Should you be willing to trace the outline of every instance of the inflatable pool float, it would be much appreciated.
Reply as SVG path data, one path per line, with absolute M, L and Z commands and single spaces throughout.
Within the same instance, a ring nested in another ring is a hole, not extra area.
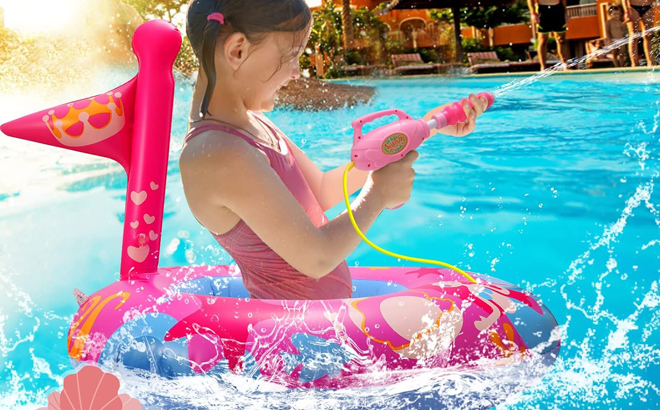
M 141 25 L 134 35 L 133 46 L 139 62 L 138 76 L 107 93 L 43 110 L 2 125 L 1 130 L 6 135 L 110 158 L 122 164 L 128 176 L 120 280 L 88 296 L 76 292 L 80 307 L 73 319 L 67 338 L 68 353 L 73 362 L 97 362 L 110 366 L 118 364 L 134 369 L 141 369 L 167 377 L 231 371 L 288 387 L 338 388 L 392 383 L 391 379 L 373 376 L 420 368 L 458 368 L 478 372 L 486 366 L 505 366 L 537 359 L 552 364 L 558 353 L 560 344 L 555 331 L 557 324 L 551 313 L 530 293 L 498 279 L 473 273 L 463 275 L 455 269 L 428 267 L 351 267 L 354 284 L 353 299 L 328 300 L 251 300 L 242 283 L 239 270 L 234 265 L 162 268 L 158 267 L 174 90 L 172 66 L 181 44 L 181 35 L 173 25 L 158 19 Z M 388 140 L 388 150 L 400 143 L 399 137 Z

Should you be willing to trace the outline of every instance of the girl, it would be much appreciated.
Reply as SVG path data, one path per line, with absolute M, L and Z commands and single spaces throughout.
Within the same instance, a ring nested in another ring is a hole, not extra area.
M 187 34 L 201 66 L 191 108 L 191 127 L 180 157 L 180 168 L 185 195 L 194 216 L 216 239 L 235 261 L 241 272 L 245 287 L 253 298 L 280 299 L 330 299 L 351 297 L 352 282 L 345 258 L 358 246 L 360 240 L 345 212 L 329 222 L 324 212 L 344 200 L 341 181 L 344 166 L 325 172 L 320 171 L 303 152 L 260 112 L 272 110 L 279 88 L 300 77 L 298 60 L 306 45 L 312 25 L 311 11 L 303 0 L 191 0 L 187 17 Z M 366 233 L 383 209 L 405 203 L 409 199 L 415 173 L 411 166 L 419 155 L 412 150 L 402 159 L 374 172 L 353 171 L 349 174 L 348 189 L 351 194 L 363 188 L 351 208 L 358 225 Z M 475 110 L 466 105 L 467 122 L 449 130 L 453 135 L 462 136 L 474 130 L 474 119 L 487 107 L 487 101 L 471 96 Z M 426 114 L 429 118 L 439 107 Z

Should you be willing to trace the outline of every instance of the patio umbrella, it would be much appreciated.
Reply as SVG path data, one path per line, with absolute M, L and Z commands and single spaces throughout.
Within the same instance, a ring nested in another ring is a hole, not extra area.
M 454 28 L 456 48 L 456 58 L 458 62 L 462 62 L 463 58 L 463 52 L 461 40 L 460 21 L 460 8 L 467 7 L 477 7 L 499 5 L 509 5 L 515 1 L 510 0 L 392 0 L 384 10 L 386 12 L 397 9 L 434 9 L 451 8 L 454 18 Z

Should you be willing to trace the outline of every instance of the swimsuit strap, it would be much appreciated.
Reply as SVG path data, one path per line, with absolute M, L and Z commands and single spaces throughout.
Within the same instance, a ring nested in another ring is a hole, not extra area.
M 207 124 L 209 123 L 193 128 L 185 138 L 184 143 L 188 142 L 193 138 L 202 133 L 206 131 L 213 130 L 220 130 L 237 136 L 242 138 L 252 145 L 258 148 L 257 141 L 250 137 L 240 132 L 234 128 L 221 124 Z
M 191 139 L 205 131 L 212 130 L 219 130 L 227 132 L 240 137 L 257 148 L 265 147 L 279 153 L 282 153 L 277 151 L 272 147 L 253 138 L 239 131 L 235 128 L 231 126 L 218 123 L 207 123 L 194 128 L 185 138 L 184 143 L 186 143 Z M 254 115 L 260 123 L 265 124 L 270 130 L 277 142 L 279 150 L 282 146 L 279 134 L 269 123 L 265 121 L 258 115 Z

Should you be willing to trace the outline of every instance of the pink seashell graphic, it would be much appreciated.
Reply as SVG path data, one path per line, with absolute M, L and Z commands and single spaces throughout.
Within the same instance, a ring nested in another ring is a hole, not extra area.
M 85 366 L 78 373 L 69 375 L 65 378 L 62 392 L 54 392 L 48 396 L 48 407 L 42 407 L 37 410 L 142 410 L 140 402 L 126 394 L 117 394 L 120 384 L 117 377 L 94 366 Z

